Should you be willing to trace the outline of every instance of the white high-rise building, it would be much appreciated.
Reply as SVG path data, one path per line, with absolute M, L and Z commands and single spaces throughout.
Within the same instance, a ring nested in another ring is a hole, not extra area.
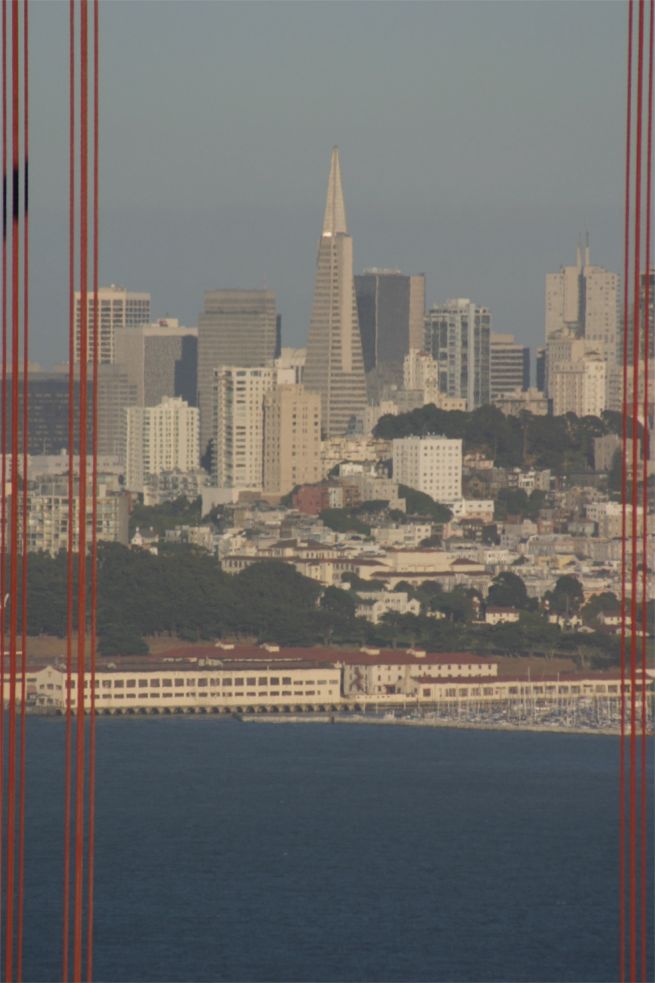
M 436 501 L 447 504 L 460 500 L 462 496 L 462 439 L 451 439 L 441 436 L 412 436 L 393 440 L 393 477 L 395 481 L 430 495 Z
M 191 407 L 180 397 L 164 397 L 159 405 L 149 407 L 133 406 L 126 409 L 126 485 L 129 490 L 142 492 L 147 476 L 172 471 L 191 471 L 199 468 L 199 412 L 197 408 Z
M 276 370 L 272 367 L 247 368 L 236 366 L 223 366 L 214 370 L 212 456 L 212 471 L 213 483 L 218 487 L 260 491 L 263 487 L 263 477 L 264 395 L 275 386 Z
M 128 327 L 134 327 L 150 321 L 151 294 L 147 293 L 135 293 L 112 284 L 112 286 L 98 288 L 99 326 L 99 364 L 113 364 L 115 360 L 114 333 Z M 87 294 L 87 360 L 92 361 L 94 356 L 93 343 L 94 322 L 96 301 L 94 293 L 90 290 Z M 82 308 L 80 291 L 75 291 L 74 297 L 75 307 L 75 363 L 80 362 Z
M 547 342 L 554 333 L 565 331 L 577 338 L 584 338 L 610 363 L 616 363 L 619 351 L 620 333 L 620 276 L 598 266 L 591 266 L 588 242 L 584 248 L 578 243 L 576 266 L 562 267 L 558 273 L 547 274 L 545 298 L 545 334 Z

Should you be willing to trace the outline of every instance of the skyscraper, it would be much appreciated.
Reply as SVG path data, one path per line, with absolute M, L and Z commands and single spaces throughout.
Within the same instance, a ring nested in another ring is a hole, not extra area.
M 616 364 L 620 343 L 620 321 L 619 310 L 620 276 L 601 267 L 591 265 L 589 243 L 584 248 L 578 243 L 575 266 L 562 267 L 558 273 L 546 274 L 545 331 L 546 342 L 556 332 L 569 331 L 573 337 L 586 339 L 611 364 Z
M 411 349 L 421 350 L 423 343 L 423 328 L 425 309 L 425 274 L 407 276 L 396 270 L 385 270 L 372 268 L 354 278 L 363 351 L 364 368 L 367 373 L 376 368 L 394 370 L 400 379 L 403 359 Z
M 198 409 L 190 406 L 181 398 L 165 397 L 157 406 L 133 406 L 126 410 L 125 462 L 126 468 L 126 487 L 132 491 L 142 492 L 147 475 L 157 475 L 166 471 L 190 471 L 196 469 L 199 463 L 198 422 Z
M 428 311 L 425 321 L 425 349 L 439 363 L 439 390 L 452 397 L 465 399 L 469 411 L 490 403 L 490 344 L 491 312 L 486 308 L 477 306 L 468 299 L 459 298 L 448 300 L 445 305 L 435 305 Z
M 275 386 L 275 369 L 270 367 L 248 368 L 237 366 L 222 366 L 213 371 L 214 391 L 213 395 L 212 472 L 213 482 L 217 487 L 254 490 L 261 491 L 263 484 L 264 395 Z
M 367 402 L 361 340 L 353 276 L 353 261 L 352 240 L 348 233 L 341 179 L 339 153 L 335 146 L 332 153 L 323 228 L 318 251 L 314 296 L 304 377 L 305 388 L 321 393 L 323 430 L 327 437 L 345 434 L 355 417 L 363 414 Z
M 113 364 L 115 355 L 114 344 L 115 333 L 125 328 L 139 325 L 150 321 L 150 306 L 151 298 L 149 293 L 134 293 L 112 284 L 112 286 L 98 288 L 99 326 L 99 364 Z M 95 309 L 95 295 L 90 290 L 87 294 L 87 349 L 89 362 L 93 357 L 93 332 Z M 74 295 L 75 307 L 75 361 L 80 362 L 81 325 L 81 293 L 77 290 Z
M 215 369 L 221 366 L 263 367 L 271 364 L 280 353 L 280 321 L 276 311 L 276 294 L 269 290 L 224 289 L 207 291 L 204 296 L 204 310 L 198 320 L 198 404 L 200 412 L 200 453 L 204 453 L 213 431 L 212 395 Z
M 318 482 L 322 478 L 321 467 L 320 413 L 321 402 L 319 393 L 308 393 L 302 385 L 282 384 L 264 394 L 263 480 L 264 492 L 274 494 L 287 494 L 295 485 Z
M 130 382 L 137 387 L 137 403 L 142 406 L 155 406 L 165 397 L 180 396 L 192 407 L 197 401 L 197 328 L 181 327 L 177 320 L 166 318 L 153 323 L 126 328 L 115 335 L 115 362 L 124 368 Z
M 516 343 L 514 336 L 510 334 L 500 334 L 490 333 L 490 392 L 492 403 L 499 395 L 510 393 L 517 389 L 528 389 L 530 384 L 530 352 L 529 348 Z

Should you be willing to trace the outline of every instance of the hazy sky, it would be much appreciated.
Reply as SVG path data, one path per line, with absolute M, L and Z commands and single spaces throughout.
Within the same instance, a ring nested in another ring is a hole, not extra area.
M 305 343 L 331 147 L 339 144 L 356 273 L 368 265 L 426 273 L 428 303 L 466 295 L 491 308 L 496 331 L 510 331 L 533 346 L 542 340 L 544 274 L 574 260 L 576 235 L 589 228 L 594 262 L 620 269 L 626 6 L 621 2 L 386 2 L 177 2 L 101 1 L 102 154 L 101 280 L 152 293 L 154 315 L 170 314 L 195 325 L 205 288 L 266 286 L 277 291 L 285 344 Z M 67 3 L 44 0 L 31 5 L 32 354 L 45 363 L 65 357 L 66 349 L 66 274 Z

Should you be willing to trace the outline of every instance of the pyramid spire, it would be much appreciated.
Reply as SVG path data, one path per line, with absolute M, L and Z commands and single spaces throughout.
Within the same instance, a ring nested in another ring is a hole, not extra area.
M 332 150 L 330 170 L 322 235 L 333 236 L 339 233 L 347 234 L 347 227 L 344 198 L 342 186 L 339 153 L 338 147 L 334 146 Z

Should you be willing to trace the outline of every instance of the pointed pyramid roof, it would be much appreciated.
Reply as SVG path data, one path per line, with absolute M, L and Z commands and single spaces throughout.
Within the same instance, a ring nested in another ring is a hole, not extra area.
M 347 226 L 341 176 L 339 153 L 338 147 L 334 146 L 332 151 L 326 203 L 323 225 L 323 235 L 335 235 L 339 233 L 347 233 Z

